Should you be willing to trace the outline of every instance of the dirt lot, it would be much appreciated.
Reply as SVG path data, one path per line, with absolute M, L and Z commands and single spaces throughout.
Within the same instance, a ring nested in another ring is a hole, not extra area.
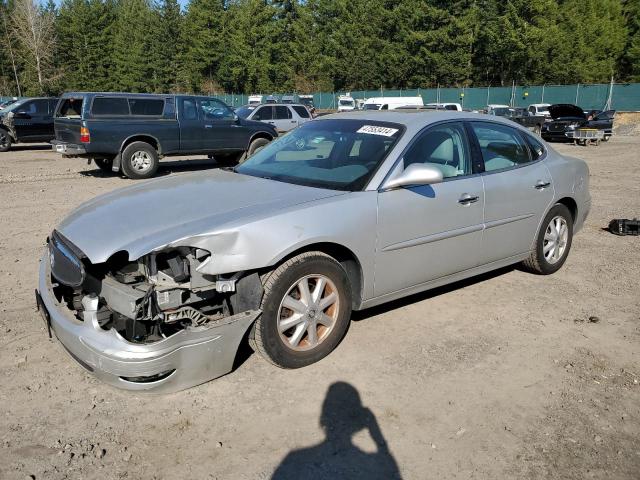
M 558 150 L 585 158 L 590 164 L 593 208 L 586 227 L 576 238 L 567 263 L 559 273 L 545 278 L 511 268 L 358 314 L 339 349 L 320 363 L 298 371 L 279 370 L 249 352 L 233 373 L 196 388 L 168 396 L 147 396 L 118 391 L 97 381 L 75 364 L 56 341 L 48 340 L 33 300 L 39 258 L 46 237 L 67 212 L 89 197 L 132 183 L 116 176 L 106 176 L 80 160 L 62 159 L 45 149 L 25 149 L 0 155 L 1 226 L 0 301 L 0 372 L 0 478 L 260 479 L 355 478 L 388 478 L 396 468 L 403 479 L 638 479 L 640 466 L 640 237 L 616 237 L 602 229 L 611 218 L 640 216 L 640 137 L 618 137 L 599 147 L 557 146 Z M 207 168 L 207 162 L 196 164 L 171 163 L 162 175 Z

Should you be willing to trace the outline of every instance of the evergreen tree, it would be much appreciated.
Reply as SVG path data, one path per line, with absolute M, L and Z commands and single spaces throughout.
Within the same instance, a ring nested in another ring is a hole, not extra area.
M 181 49 L 181 43 L 180 39 L 182 24 L 182 14 L 177 0 L 162 0 L 153 7 L 153 25 L 150 51 L 152 71 L 150 79 L 151 83 L 150 90 L 156 92 L 176 92 L 180 90 L 179 83 L 179 73 L 180 69 L 179 60 Z
M 114 5 L 111 1 L 95 0 L 63 0 L 59 9 L 57 25 L 58 42 L 57 57 L 59 65 L 62 69 L 65 89 L 70 90 L 87 90 L 101 91 L 108 90 L 112 86 L 110 78 L 111 64 L 111 36 L 113 31 L 114 11 Z
M 117 0 L 115 11 L 115 18 L 113 26 L 112 47 L 112 66 L 109 77 L 111 89 L 116 90 L 135 92 L 149 92 L 152 86 L 151 82 L 153 67 L 150 63 L 153 26 L 153 18 L 151 6 L 148 0 Z
M 217 89 L 217 73 L 221 60 L 226 54 L 222 43 L 225 37 L 224 24 L 225 9 L 223 0 L 192 0 L 188 5 L 183 25 L 181 39 L 183 46 L 180 56 L 181 71 L 181 81 L 187 91 L 193 91 L 197 92 L 204 91 L 212 92 Z

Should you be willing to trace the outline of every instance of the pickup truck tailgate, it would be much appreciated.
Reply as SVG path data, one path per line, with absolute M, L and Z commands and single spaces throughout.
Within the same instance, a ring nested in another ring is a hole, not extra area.
M 80 144 L 80 135 L 81 119 L 77 118 L 56 118 L 54 122 L 55 139 L 59 141 L 76 144 Z

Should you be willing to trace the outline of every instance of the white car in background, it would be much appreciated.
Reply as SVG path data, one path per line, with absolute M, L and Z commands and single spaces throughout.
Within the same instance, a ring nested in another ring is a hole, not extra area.
M 545 103 L 538 104 L 530 104 L 527 110 L 530 116 L 543 116 L 546 118 L 551 118 L 551 115 L 549 111 L 551 104 Z
M 454 103 L 448 102 L 450 103 L 444 102 L 446 103 L 429 103 L 425 105 L 428 107 L 433 107 L 433 109 L 438 110 L 461 111 L 463 110 L 462 105 L 459 103 Z
M 250 120 L 266 122 L 274 126 L 280 132 L 286 132 L 308 121 L 313 119 L 307 107 L 301 104 L 270 104 L 251 105 L 247 105 L 234 110 L 239 117 Z
M 248 98 L 248 105 L 252 105 L 254 106 L 258 105 L 262 103 L 262 95 L 250 95 Z
M 338 112 L 348 111 L 352 111 L 356 109 L 355 99 L 349 95 L 342 95 L 338 97 Z
M 363 105 L 363 110 L 393 110 L 400 107 L 413 106 L 422 106 L 424 105 L 422 97 L 373 97 L 366 100 Z

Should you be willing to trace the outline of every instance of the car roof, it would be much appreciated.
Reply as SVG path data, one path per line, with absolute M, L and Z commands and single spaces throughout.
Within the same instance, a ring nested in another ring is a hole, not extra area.
M 358 120 L 365 120 L 394 123 L 404 126 L 408 134 L 413 135 L 428 125 L 443 121 L 452 120 L 474 120 L 498 123 L 501 123 L 517 129 L 521 129 L 525 128 L 509 119 L 478 113 L 454 111 L 452 110 L 417 110 L 389 111 L 369 111 L 371 110 L 341 112 L 322 116 L 314 119 L 314 123 L 329 120 L 351 119 Z
M 301 106 L 306 108 L 306 106 L 300 103 L 288 103 L 278 102 L 275 102 L 271 103 L 262 103 L 254 105 L 246 105 L 244 106 L 249 106 L 255 108 L 262 106 Z

